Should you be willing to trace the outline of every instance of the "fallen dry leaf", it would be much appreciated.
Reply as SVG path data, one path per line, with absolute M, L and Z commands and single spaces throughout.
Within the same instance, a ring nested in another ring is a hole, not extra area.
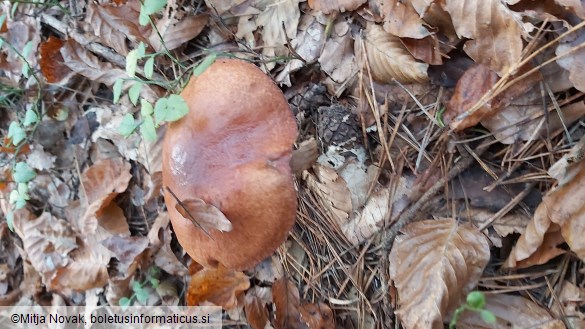
M 88 30 L 92 30 L 95 36 L 102 42 L 115 50 L 120 54 L 124 55 L 128 55 L 127 38 L 135 44 L 141 41 L 148 43 L 145 37 L 151 28 L 149 24 L 143 27 L 138 24 L 139 16 L 138 6 L 132 2 L 119 6 L 114 6 L 107 4 L 99 5 L 92 2 L 87 4 L 87 15 L 85 21 L 90 27 Z
M 478 312 L 467 311 L 463 312 L 457 323 L 457 328 L 481 329 L 482 328 L 488 329 L 493 328 L 525 328 L 558 329 L 564 329 L 565 327 L 562 321 L 555 319 L 548 313 L 546 309 L 523 297 L 503 294 L 497 294 L 495 295 L 487 295 L 485 308 L 493 313 L 496 318 L 496 324 L 488 324 L 481 318 Z
M 96 205 L 96 215 L 100 216 L 103 209 L 120 193 L 125 191 L 132 176 L 130 172 L 131 165 L 121 158 L 99 160 L 87 169 L 83 174 L 81 178 L 86 198 L 87 205 Z
M 304 322 L 306 322 L 308 328 L 313 329 L 334 329 L 335 327 L 334 319 L 332 310 L 329 306 L 323 303 L 319 303 L 315 304 L 304 304 L 301 308 L 301 317 Z
M 380 13 L 384 20 L 383 26 L 385 31 L 401 38 L 405 38 L 422 39 L 431 35 L 430 31 L 425 27 L 426 23 L 421 18 L 417 12 L 410 3 L 396 0 L 387 0 L 379 2 Z
M 226 309 L 230 309 L 236 307 L 238 303 L 237 297 L 250 287 L 250 282 L 248 277 L 242 272 L 229 270 L 220 265 L 217 269 L 205 268 L 192 275 L 188 290 L 186 296 L 186 303 L 190 306 L 196 306 L 206 301 L 222 307 Z
M 568 281 L 563 281 L 560 292 L 558 295 L 558 303 L 555 303 L 551 308 L 552 313 L 554 314 L 556 318 L 564 318 L 568 323 L 570 328 L 585 328 L 585 314 L 580 309 L 580 305 L 582 305 L 585 300 L 585 289 L 578 286 Z
M 189 16 L 178 19 L 176 14 L 169 18 L 163 18 L 157 22 L 157 27 L 160 34 L 155 31 L 148 37 L 155 51 L 169 50 L 173 50 L 179 47 L 188 41 L 198 36 L 207 24 L 209 16 L 204 14 L 193 16 Z
M 273 326 L 277 329 L 308 329 L 307 325 L 302 321 L 300 308 L 301 304 L 298 288 L 296 286 L 293 282 L 285 278 L 281 278 L 274 283 L 272 287 L 272 294 L 275 307 L 276 319 Z
M 443 219 L 439 220 L 427 220 L 413 223 L 407 226 L 402 230 L 404 234 L 397 237 L 389 256 L 390 268 L 390 275 L 398 292 L 399 306 L 396 314 L 405 328 L 443 328 L 443 322 L 447 315 L 460 305 L 466 295 L 474 288 L 490 258 L 490 250 L 488 242 L 484 235 L 471 225 L 467 224 L 460 225 L 455 219 Z
M 399 38 L 385 31 L 382 27 L 372 23 L 368 23 L 365 33 L 365 50 L 371 70 L 372 77 L 376 80 L 383 83 L 388 83 L 395 79 L 403 83 L 424 82 L 428 79 L 427 68 L 428 70 L 428 64 L 417 62 L 414 58 L 405 48 Z
M 232 224 L 218 208 L 198 198 L 193 198 L 185 200 L 181 200 L 175 207 L 178 212 L 186 219 L 192 221 L 194 225 L 208 233 L 212 230 L 217 230 L 221 232 L 228 232 L 232 230 Z
M 60 52 L 61 48 L 65 42 L 58 38 L 51 36 L 46 41 L 40 44 L 39 49 L 41 58 L 40 59 L 39 64 L 41 71 L 47 82 L 60 84 L 68 81 L 72 75 L 72 71 L 64 64 L 64 60 Z
M 522 20 L 519 14 L 512 11 L 500 0 L 448 0 L 443 3 L 443 7 L 450 15 L 457 34 L 461 38 L 468 38 L 464 46 L 464 50 L 476 63 L 485 65 L 496 72 L 501 76 L 508 72 L 512 66 L 520 61 L 523 46 L 522 41 L 523 30 L 521 24 Z
M 585 50 L 584 48 L 557 59 L 557 63 L 566 70 L 570 72 L 569 77 L 575 88 L 581 91 L 585 91 Z M 562 56 L 563 54 L 568 52 L 575 47 L 582 46 L 585 41 L 585 33 L 582 29 L 569 36 L 571 37 L 564 38 L 562 42 L 556 47 L 556 56 Z M 581 10 L 583 13 L 583 6 L 581 3 Z
M 247 292 L 244 301 L 244 309 L 246 314 L 246 318 L 250 326 L 254 329 L 264 329 L 269 323 L 269 315 L 266 301 L 261 298 L 258 294 L 258 289 L 267 289 L 265 288 L 254 287 Z
M 308 0 L 309 7 L 315 10 L 323 12 L 325 14 L 329 14 L 333 12 L 339 12 L 352 11 L 358 8 L 363 4 L 367 2 L 367 0 Z
M 431 35 L 421 39 L 401 38 L 402 43 L 415 59 L 420 60 L 428 64 L 433 65 L 439 65 L 443 64 L 443 60 L 440 48 L 440 45 L 439 41 L 435 35 Z
M 525 232 L 518 240 L 503 267 L 514 268 L 519 267 L 519 262 L 527 259 L 533 255 L 546 253 L 542 249 L 551 250 L 550 243 L 544 244 L 547 233 L 552 233 L 560 227 L 560 233 L 570 248 L 580 259 L 585 260 L 585 240 L 581 238 L 585 233 L 585 161 L 579 161 L 578 166 L 578 172 L 571 181 L 547 193 L 536 210 L 533 218 L 527 227 Z
M 314 176 L 305 171 L 303 177 L 307 182 L 308 187 L 317 195 L 321 198 L 331 218 L 335 220 L 339 227 L 342 227 L 347 221 L 352 210 L 351 193 L 345 181 L 338 175 L 334 169 L 317 164 L 313 166 L 314 172 Z
M 340 20 L 335 23 L 332 29 L 331 36 L 327 39 L 318 61 L 321 65 L 321 69 L 328 75 L 335 85 L 341 86 L 354 76 L 358 71 L 358 67 L 355 56 L 352 36 L 350 26 L 348 22 L 344 20 Z

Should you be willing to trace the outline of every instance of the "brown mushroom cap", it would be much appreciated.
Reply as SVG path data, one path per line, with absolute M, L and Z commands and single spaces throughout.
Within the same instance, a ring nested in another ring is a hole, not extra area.
M 273 253 L 285 239 L 295 220 L 297 203 L 296 194 L 289 164 L 293 144 L 297 135 L 296 123 L 288 104 L 280 89 L 257 67 L 244 61 L 221 59 L 210 66 L 197 78 L 193 77 L 181 94 L 189 106 L 190 112 L 180 120 L 170 124 L 166 133 L 163 150 L 163 184 L 171 190 L 180 201 L 192 198 L 198 198 L 220 210 L 232 224 L 232 231 L 208 230 L 212 238 L 177 211 L 177 200 L 165 188 L 165 200 L 173 227 L 180 244 L 193 259 L 204 266 L 215 266 L 220 263 L 227 268 L 242 270 L 250 268 Z

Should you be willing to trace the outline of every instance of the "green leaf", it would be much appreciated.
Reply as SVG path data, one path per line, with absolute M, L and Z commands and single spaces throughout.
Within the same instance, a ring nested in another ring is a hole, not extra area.
M 132 103 L 132 104 L 136 106 L 138 102 L 138 98 L 140 94 L 140 92 L 143 86 L 143 83 L 137 81 L 129 88 L 128 93 L 129 98 Z
M 26 112 L 23 124 L 26 127 L 37 123 L 39 119 L 39 118 L 36 112 L 32 109 L 28 109 Z
M 155 289 L 159 286 L 160 281 L 158 279 L 154 278 L 150 278 L 150 282 L 151 286 Z
M 141 115 L 144 116 L 149 116 L 153 114 L 154 110 L 153 106 L 146 100 L 143 97 L 141 100 L 140 98 L 141 106 Z
M 167 106 L 168 102 L 167 98 L 159 98 L 155 104 L 154 111 L 154 113 L 155 125 L 159 126 L 158 125 L 165 120 L 167 110 Z
M 36 177 L 36 173 L 24 162 L 19 162 L 17 163 L 16 163 L 13 169 L 13 178 L 15 182 L 20 183 L 26 183 L 30 181 Z
M 154 56 L 153 56 L 149 58 L 148 59 L 145 63 L 144 68 L 144 72 L 145 76 L 147 79 L 151 79 L 153 75 L 154 71 Z
M 481 310 L 480 313 L 481 318 L 487 323 L 490 324 L 496 323 L 496 316 L 491 311 L 487 310 Z
M 14 215 L 11 209 L 10 208 L 7 212 L 6 217 L 7 224 L 10 231 L 14 232 Z
M 135 294 L 138 291 L 142 290 L 143 288 L 141 283 L 137 281 L 133 281 L 132 284 L 132 289 Z
M 32 41 L 28 41 L 23 48 L 21 55 L 25 58 L 27 58 L 31 52 L 33 47 L 33 45 Z
M 145 9 L 144 5 L 141 5 L 141 8 L 139 16 L 139 23 L 142 27 L 143 26 L 147 25 L 150 21 L 150 16 L 145 13 Z
M 150 15 L 155 13 L 162 9 L 166 6 L 167 2 L 166 0 L 145 0 L 144 3 L 144 7 L 142 11 L 145 15 Z
M 19 197 L 14 204 L 15 209 L 21 209 L 25 207 L 26 205 L 26 200 L 24 198 L 20 197 Z
M 201 63 L 194 68 L 193 73 L 196 77 L 200 76 L 216 59 L 216 57 L 217 57 L 215 53 L 211 53 L 213 54 L 208 55 Z
M 485 296 L 482 292 L 478 291 L 471 291 L 467 296 L 466 303 L 472 308 L 477 310 L 479 309 L 483 309 L 485 305 Z
M 149 296 L 148 294 L 148 290 L 144 289 L 142 289 L 140 290 L 135 292 L 136 298 L 140 303 L 145 304 L 147 301 Z
M 146 53 L 146 48 L 145 44 L 141 41 L 136 49 L 137 58 L 140 59 L 144 57 Z
M 130 77 L 134 77 L 136 72 L 138 57 L 136 50 L 133 50 L 128 53 L 126 60 L 126 72 Z
M 131 299 L 127 297 L 123 297 L 119 299 L 118 303 L 123 309 L 124 310 L 131 305 Z
M 9 127 L 7 137 L 11 139 L 13 145 L 17 145 L 21 143 L 26 137 L 26 132 L 16 121 L 12 121 Z
M 156 133 L 155 125 L 152 116 L 148 115 L 148 116 L 143 117 L 143 121 L 140 128 L 143 136 L 146 140 L 151 141 L 156 141 L 157 136 Z
M 132 134 L 137 127 L 138 125 L 135 121 L 133 116 L 131 115 L 133 114 L 127 113 L 123 118 L 121 123 L 120 124 L 119 128 L 119 132 L 122 136 L 127 137 Z
M 118 103 L 119 100 L 121 96 L 123 85 L 123 80 L 119 78 L 115 81 L 115 82 L 113 86 L 113 102 L 114 104 Z
M 176 121 L 186 115 L 189 111 L 188 105 L 185 101 L 181 95 L 173 94 L 168 97 L 167 106 L 167 112 L 165 116 L 165 121 L 170 122 Z
M 26 63 L 23 63 L 21 70 L 22 75 L 26 78 L 29 78 L 31 73 L 29 65 L 25 62 Z
M 30 196 L 28 194 L 29 190 L 28 185 L 27 183 L 19 183 L 17 189 L 18 192 L 21 198 L 25 200 L 30 200 Z
M 9 195 L 9 203 L 14 205 L 19 198 L 20 197 L 18 191 L 16 190 L 12 190 Z

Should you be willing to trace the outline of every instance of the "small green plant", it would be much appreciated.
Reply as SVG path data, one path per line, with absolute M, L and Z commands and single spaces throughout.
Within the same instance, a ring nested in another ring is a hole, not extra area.
M 143 305 L 145 305 L 148 299 L 149 295 L 149 290 L 146 288 L 149 287 L 156 289 L 160 282 L 158 278 L 160 274 L 160 269 L 154 266 L 148 269 L 146 274 L 146 278 L 141 282 L 137 281 L 132 281 L 132 288 L 133 294 L 129 297 L 124 297 L 119 300 L 118 304 L 124 309 L 128 307 L 133 305 L 134 301 L 137 301 Z
M 449 326 L 450 329 L 456 328 L 457 322 L 462 313 L 466 310 L 474 312 L 478 312 L 483 320 L 484 321 L 489 324 L 492 324 L 496 322 L 496 318 L 494 314 L 490 311 L 485 308 L 486 301 L 485 296 L 482 292 L 478 291 L 473 291 L 468 294 L 466 299 L 466 303 L 462 305 L 458 308 L 455 311 Z
M 9 199 L 10 207 L 6 215 L 7 224 L 10 230 L 13 230 L 14 211 L 25 207 L 27 201 L 30 200 L 28 183 L 36 177 L 36 172 L 23 161 L 19 161 L 20 157 L 21 151 L 33 134 L 40 122 L 41 114 L 37 107 L 37 102 L 33 102 L 31 106 L 27 109 L 23 117 L 18 118 L 10 123 L 6 137 L 2 146 L 3 153 L 4 152 L 13 154 L 11 171 L 12 181 L 16 185 L 9 195 Z M 23 62 L 21 72 L 26 79 L 31 78 L 39 84 L 39 79 L 34 73 L 33 69 L 27 59 L 33 49 L 33 45 L 32 41 L 27 42 L 21 50 L 17 49 L 5 39 L 0 36 L 0 48 L 5 47 L 14 52 Z M 4 96 L 0 97 L 0 106 L 10 108 L 15 107 L 10 98 L 11 96 L 19 96 L 21 92 L 11 88 Z M 0 26 L 2 26 L 7 18 L 6 13 L 0 16 Z M 41 91 L 38 87 L 37 95 L 37 99 L 41 98 Z M 13 15 L 16 6 L 13 6 Z
M 171 94 L 166 97 L 158 99 L 154 105 L 144 99 L 140 99 L 140 92 L 145 84 L 162 84 L 152 80 L 154 72 L 155 57 L 162 54 L 146 54 L 146 44 L 140 42 L 137 48 L 129 52 L 126 59 L 126 72 L 130 78 L 116 80 L 113 86 L 113 102 L 117 103 L 121 98 L 125 81 L 130 81 L 131 85 L 128 89 L 128 98 L 135 107 L 140 103 L 140 120 L 136 120 L 133 114 L 128 113 L 123 118 L 118 131 L 123 137 L 128 137 L 138 129 L 145 140 L 152 141 L 156 140 L 156 128 L 166 122 L 172 122 L 180 119 L 188 113 L 188 106 L 182 97 L 178 94 Z M 151 15 L 163 9 L 167 5 L 167 0 L 145 0 L 142 5 L 139 20 L 140 25 L 150 24 L 156 29 L 150 18 Z M 193 74 L 197 76 L 215 61 L 216 55 L 211 53 L 198 66 L 193 69 Z M 143 70 L 144 79 L 137 77 L 136 73 L 139 61 L 145 59 Z M 162 52 L 176 63 L 182 65 L 166 50 Z

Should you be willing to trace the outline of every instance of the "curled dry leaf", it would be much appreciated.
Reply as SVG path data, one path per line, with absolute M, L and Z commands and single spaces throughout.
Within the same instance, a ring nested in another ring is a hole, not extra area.
M 314 176 L 305 171 L 303 177 L 306 181 L 308 186 L 323 202 L 325 207 L 332 219 L 341 227 L 346 223 L 352 210 L 352 206 L 351 193 L 345 181 L 338 175 L 334 169 L 317 164 L 314 167 Z
M 558 64 L 569 72 L 569 77 L 575 88 L 583 92 L 585 91 L 585 49 L 580 49 L 579 51 L 573 52 L 566 56 L 564 56 L 557 60 Z M 571 51 L 574 48 L 582 45 L 585 41 L 585 32 L 581 29 L 573 34 L 575 38 L 565 38 L 562 43 L 559 44 L 556 49 L 556 55 L 561 56 L 566 53 Z M 582 3 L 581 5 L 581 12 L 585 11 Z
M 523 328 L 564 329 L 565 327 L 562 321 L 553 318 L 546 309 L 523 297 L 503 294 L 487 295 L 485 309 L 490 311 L 496 316 L 496 323 L 492 324 L 487 323 L 483 320 L 478 312 L 467 311 L 463 312 L 457 323 L 457 328 L 468 329 L 513 328 Z
M 405 38 L 421 39 L 431 35 L 429 31 L 425 26 L 425 22 L 420 17 L 409 1 L 405 2 L 397 0 L 389 0 L 383 1 L 379 4 L 380 13 L 384 20 L 383 26 L 386 31 L 398 37 Z
M 486 65 L 496 72 L 501 76 L 509 71 L 512 66 L 520 61 L 523 46 L 522 41 L 523 31 L 521 25 L 522 20 L 519 14 L 512 11 L 500 0 L 446 0 L 442 7 L 449 13 L 458 36 L 464 38 L 472 39 L 465 43 L 464 50 L 476 63 Z
M 63 83 L 68 81 L 72 74 L 72 71 L 64 63 L 64 59 L 60 52 L 61 47 L 64 45 L 65 41 L 62 40 L 51 35 L 46 41 L 40 44 L 39 50 L 41 58 L 40 57 L 39 65 L 42 73 L 48 83 Z
M 367 2 L 367 0 L 308 0 L 309 7 L 315 10 L 321 11 L 325 14 L 329 14 L 333 12 L 339 12 L 352 11 L 358 8 L 363 4 Z
M 94 34 L 100 41 L 116 50 L 119 54 L 128 55 L 127 38 L 136 43 L 140 41 L 147 43 L 145 36 L 150 28 L 150 24 L 143 28 L 138 24 L 139 16 L 138 6 L 130 2 L 121 6 L 114 6 L 106 4 L 100 5 L 90 2 L 87 6 L 87 15 L 85 20 L 89 25 Z
M 208 22 L 208 15 L 204 14 L 184 17 L 179 20 L 175 14 L 170 18 L 166 18 L 162 19 L 157 22 L 158 31 L 162 37 L 162 42 L 158 33 L 152 33 L 149 38 L 152 45 L 156 51 L 164 50 L 163 43 L 167 50 L 173 50 L 199 35 Z
M 277 329 L 309 329 L 301 319 L 301 313 L 300 311 L 301 303 L 298 289 L 293 282 L 285 278 L 281 278 L 274 283 L 272 287 L 272 294 L 275 307 L 276 319 L 273 326 Z
M 313 329 L 334 329 L 335 327 L 334 319 L 332 310 L 329 306 L 323 303 L 319 303 L 315 304 L 306 304 L 302 306 L 301 311 L 301 317 L 306 323 L 308 328 Z
M 255 287 L 247 291 L 244 301 L 244 309 L 246 314 L 246 318 L 250 326 L 254 329 L 264 329 L 269 322 L 269 315 L 267 307 L 267 301 L 259 295 L 262 294 L 266 295 L 265 291 L 269 288 L 261 287 Z
M 212 230 L 217 230 L 221 232 L 228 232 L 232 230 L 232 224 L 218 208 L 198 198 L 192 198 L 190 199 L 180 201 L 175 207 L 178 212 L 186 219 L 193 221 L 194 225 L 201 228 L 208 233 Z
M 427 220 L 413 223 L 401 230 L 404 234 L 397 237 L 389 257 L 390 267 L 390 276 L 397 288 L 399 299 L 399 308 L 396 313 L 405 328 L 443 328 L 443 320 L 451 312 L 460 305 L 467 293 L 474 288 L 490 258 L 489 244 L 484 235 L 472 226 L 467 224 L 461 225 L 454 219 L 443 219 L 441 220 Z
M 427 70 L 428 64 L 417 62 L 414 58 L 405 48 L 398 37 L 388 33 L 380 26 L 372 23 L 368 23 L 365 33 L 365 49 L 373 78 L 380 82 L 387 83 L 395 79 L 403 83 L 425 82 L 428 78 Z
M 334 83 L 340 85 L 344 84 L 347 80 L 352 78 L 358 70 L 354 52 L 353 41 L 350 31 L 350 26 L 348 22 L 344 20 L 340 20 L 333 25 L 331 36 L 327 40 L 320 56 L 318 60 L 321 65 L 321 69 L 327 74 Z
M 205 268 L 192 275 L 186 297 L 186 303 L 190 306 L 195 306 L 199 305 L 203 302 L 207 301 L 226 309 L 230 309 L 236 307 L 238 303 L 238 296 L 250 287 L 250 282 L 248 277 L 242 272 L 229 270 L 220 265 L 218 268 Z
M 570 248 L 580 259 L 585 260 L 585 242 L 582 238 L 585 234 L 585 161 L 579 161 L 578 166 L 578 172 L 572 180 L 550 192 L 545 196 L 535 212 L 534 217 L 527 227 L 525 232 L 518 240 L 503 267 L 514 268 L 519 266 L 519 262 L 528 259 L 533 255 L 543 253 L 543 249 L 550 249 L 550 243 L 545 244 L 547 234 L 554 233 L 560 226 L 560 233 Z
M 130 172 L 131 165 L 122 158 L 113 158 L 100 160 L 96 162 L 84 172 L 81 178 L 82 181 L 87 203 L 94 206 L 97 216 L 101 216 L 101 210 L 107 206 L 118 194 L 125 191 L 132 176 Z

